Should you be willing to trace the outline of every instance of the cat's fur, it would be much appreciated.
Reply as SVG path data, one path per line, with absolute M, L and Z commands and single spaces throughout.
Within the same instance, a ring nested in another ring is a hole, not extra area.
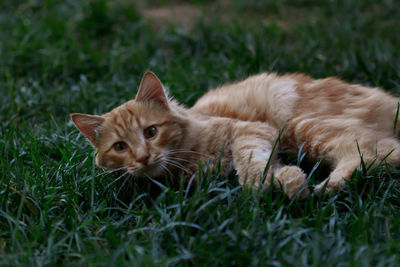
M 301 199 L 310 193 L 306 186 L 306 177 L 302 170 L 296 166 L 283 166 L 276 157 L 273 147 L 280 129 L 284 128 L 279 148 L 296 152 L 302 144 L 305 152 L 314 158 L 327 160 L 335 167 L 327 179 L 315 188 L 318 193 L 326 183 L 326 192 L 342 188 L 355 169 L 360 166 L 360 150 L 363 160 L 369 163 L 385 160 L 392 165 L 400 165 L 400 145 L 394 132 L 394 123 L 396 115 L 398 100 L 377 88 L 370 88 L 359 85 L 351 85 L 335 78 L 315 80 L 307 76 L 298 74 L 280 76 L 266 73 L 253 76 L 241 82 L 222 86 L 205 94 L 192 108 L 187 109 L 167 97 L 160 81 L 152 72 L 145 72 L 136 98 L 101 116 L 81 114 L 71 114 L 71 118 L 77 127 L 97 149 L 96 164 L 111 170 L 121 168 L 138 177 L 161 177 L 166 175 L 183 173 L 188 177 L 196 174 L 199 160 L 209 161 L 212 168 L 219 158 L 227 173 L 234 168 L 238 173 L 240 183 L 258 187 L 263 171 L 269 158 L 271 165 L 263 186 L 268 189 L 273 174 L 274 187 L 281 188 L 292 198 L 297 192 Z M 127 145 L 123 151 L 116 151 L 115 144 L 122 141 Z M 152 136 L 153 131 L 156 126 L 156 135 Z

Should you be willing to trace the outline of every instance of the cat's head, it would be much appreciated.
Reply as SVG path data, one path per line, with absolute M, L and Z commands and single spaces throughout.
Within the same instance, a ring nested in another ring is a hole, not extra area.
M 75 113 L 70 116 L 75 125 L 88 140 L 97 150 L 96 164 L 110 170 L 123 169 L 136 176 L 159 176 L 165 174 L 175 152 L 181 149 L 184 134 L 187 127 L 187 120 L 176 110 L 177 105 L 169 100 L 160 81 L 154 73 L 147 71 L 142 78 L 136 98 L 127 102 L 107 113 L 101 116 Z

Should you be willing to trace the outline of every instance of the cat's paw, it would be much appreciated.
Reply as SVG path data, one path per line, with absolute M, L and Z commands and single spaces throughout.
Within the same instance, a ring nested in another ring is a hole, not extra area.
M 329 181 L 324 181 L 314 187 L 314 190 L 313 190 L 315 194 L 320 196 L 324 194 L 329 194 L 331 191 L 330 187 L 329 189 L 327 183 Z
M 282 187 L 284 192 L 288 195 L 291 200 L 300 191 L 301 191 L 298 197 L 299 201 L 308 197 L 310 193 L 309 189 L 307 187 L 307 182 L 305 173 L 301 169 L 296 166 L 285 166 L 278 171 L 275 175 L 275 179 L 277 179 Z
M 335 192 L 339 191 L 345 186 L 346 182 L 344 178 L 336 180 L 334 180 L 332 181 L 327 179 L 322 182 L 314 187 L 314 193 L 318 195 L 328 195 Z

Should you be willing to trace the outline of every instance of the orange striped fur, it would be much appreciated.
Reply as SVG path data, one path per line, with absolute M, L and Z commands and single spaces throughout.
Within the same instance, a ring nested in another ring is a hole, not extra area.
M 335 167 L 327 180 L 316 187 L 316 192 L 320 191 L 326 182 L 327 192 L 342 188 L 353 172 L 361 164 L 357 144 L 359 145 L 364 161 L 384 160 L 393 165 L 400 165 L 400 145 L 393 130 L 398 100 L 377 88 L 369 88 L 359 85 L 351 85 L 335 78 L 315 80 L 305 75 L 297 74 L 279 76 L 265 73 L 253 76 L 241 82 L 222 86 L 207 93 L 190 109 L 185 108 L 167 97 L 160 81 L 152 72 L 146 72 L 143 78 L 136 98 L 101 116 L 82 114 L 71 114 L 72 119 L 77 127 L 97 149 L 96 164 L 111 170 L 122 168 L 137 177 L 160 177 L 170 174 L 185 174 L 188 178 L 197 173 L 199 160 L 209 162 L 212 169 L 222 153 L 221 160 L 224 174 L 236 169 L 240 183 L 257 187 L 261 183 L 260 175 L 269 159 L 271 163 L 270 171 L 263 185 L 265 189 L 270 186 L 272 174 L 275 187 L 282 188 L 291 198 L 298 193 L 301 199 L 310 194 L 307 188 L 303 188 L 306 182 L 306 177 L 303 171 L 296 166 L 285 166 L 280 163 L 276 153 L 272 150 L 280 129 L 285 128 L 281 140 L 280 149 L 296 152 L 303 143 L 305 152 L 317 159 L 325 158 Z

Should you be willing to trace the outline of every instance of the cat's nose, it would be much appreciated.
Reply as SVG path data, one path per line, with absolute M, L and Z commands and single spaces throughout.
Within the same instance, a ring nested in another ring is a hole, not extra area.
M 140 156 L 136 158 L 136 161 L 141 163 L 146 166 L 148 165 L 149 157 L 150 159 L 150 154 L 146 154 L 148 153 L 141 155 Z

